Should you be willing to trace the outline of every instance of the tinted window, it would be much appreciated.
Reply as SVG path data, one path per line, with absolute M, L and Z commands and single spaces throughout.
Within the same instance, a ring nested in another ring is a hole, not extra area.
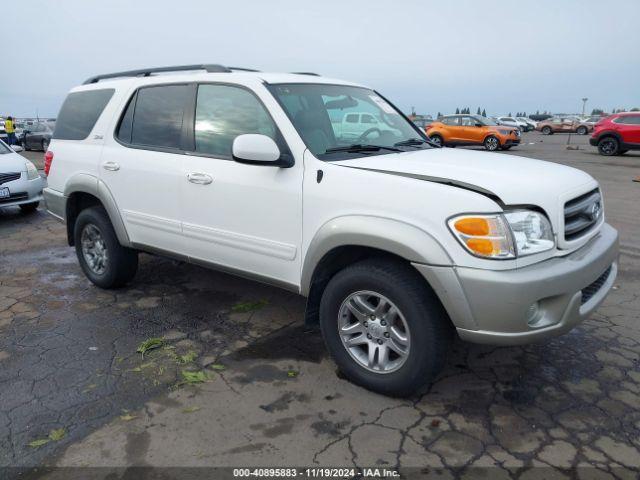
M 466 117 L 461 117 L 461 125 L 464 126 L 474 126 L 476 122 L 472 117 L 464 116 Z
M 346 116 L 346 122 L 351 123 L 358 123 L 358 114 L 350 114 Z
M 70 93 L 63 104 L 57 119 L 56 126 L 53 138 L 71 140 L 82 140 L 86 138 L 94 127 L 96 122 L 114 93 L 114 89 L 104 89 L 79 92 Z
M 191 90 L 188 85 L 166 85 L 155 87 L 145 87 L 138 91 L 134 114 L 131 140 L 132 144 L 168 148 L 180 148 L 181 141 L 184 109 L 188 101 Z
M 378 122 L 376 120 L 372 115 L 364 114 L 362 116 L 362 123 L 373 124 Z
M 447 125 L 451 125 L 458 126 L 459 124 L 459 117 L 446 117 L 442 119 L 442 123 L 443 123 Z
M 133 122 L 133 118 L 137 95 L 137 92 L 131 99 L 123 116 L 117 131 L 117 138 L 122 141 L 126 143 L 131 143 L 132 132 Z
M 199 85 L 198 90 L 195 120 L 195 151 L 225 158 L 231 158 L 233 140 L 240 134 L 264 134 L 275 140 L 277 131 L 274 122 L 258 99 L 250 92 L 242 88 L 223 85 Z M 137 123 L 137 110 L 134 124 Z
M 633 124 L 635 125 L 640 124 L 640 116 L 634 116 L 636 115 L 632 116 L 622 116 L 613 121 L 616 123 L 621 124 Z

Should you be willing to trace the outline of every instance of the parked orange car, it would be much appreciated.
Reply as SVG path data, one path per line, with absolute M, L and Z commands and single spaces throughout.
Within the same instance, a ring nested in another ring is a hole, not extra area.
M 520 143 L 520 132 L 516 127 L 500 126 L 488 118 L 478 115 L 448 115 L 438 119 L 426 128 L 426 132 L 432 142 L 446 146 L 483 145 L 486 150 L 493 151 L 501 149 L 506 150 Z

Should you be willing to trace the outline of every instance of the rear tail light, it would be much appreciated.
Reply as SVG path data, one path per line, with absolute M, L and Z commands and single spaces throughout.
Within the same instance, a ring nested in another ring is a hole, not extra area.
M 48 176 L 49 174 L 54 155 L 52 151 L 49 150 L 45 153 L 44 158 L 44 174 Z

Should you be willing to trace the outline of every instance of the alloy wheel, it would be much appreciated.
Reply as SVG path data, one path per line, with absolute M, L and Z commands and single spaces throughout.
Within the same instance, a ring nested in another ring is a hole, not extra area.
M 81 238 L 81 245 L 83 257 L 90 270 L 97 275 L 103 275 L 107 269 L 108 259 L 108 253 L 105 241 L 100 230 L 96 225 L 89 223 L 83 227 Z
M 402 313 L 396 305 L 386 297 L 373 291 L 358 291 L 348 296 L 342 303 L 339 310 L 338 327 L 341 340 L 344 347 L 355 361 L 361 366 L 371 372 L 382 374 L 394 372 L 403 366 L 408 357 L 411 345 L 409 326 Z
M 616 143 L 614 140 L 610 139 L 604 139 L 600 144 L 600 149 L 603 154 L 607 155 L 611 155 L 615 152 L 616 148 Z
M 499 146 L 499 142 L 497 138 L 493 137 L 490 137 L 485 141 L 486 143 L 487 150 L 493 151 L 497 150 Z

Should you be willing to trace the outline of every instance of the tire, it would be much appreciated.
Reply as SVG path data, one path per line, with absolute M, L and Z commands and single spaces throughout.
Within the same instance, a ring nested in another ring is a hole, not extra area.
M 499 139 L 493 135 L 489 135 L 491 136 L 486 137 L 483 143 L 484 147 L 487 151 L 497 151 L 501 147 Z
M 618 140 L 615 137 L 609 136 L 602 138 L 598 141 L 598 152 L 602 155 L 606 156 L 610 156 L 617 155 L 619 152 L 620 148 Z
M 552 129 L 548 126 L 546 126 L 541 129 L 541 133 L 545 135 L 552 135 L 553 133 Z
M 138 251 L 121 246 L 108 216 L 103 207 L 90 207 L 80 212 L 74 226 L 74 236 L 76 252 L 81 268 L 89 280 L 97 286 L 106 289 L 121 287 L 131 280 L 135 276 L 138 265 Z M 94 259 L 93 266 L 89 262 L 89 257 Z
M 320 325 L 327 348 L 342 374 L 352 382 L 372 391 L 391 396 L 405 397 L 411 394 L 424 385 L 432 381 L 444 366 L 452 332 L 451 324 L 446 313 L 435 295 L 424 282 L 423 278 L 412 267 L 396 261 L 383 259 L 371 259 L 356 263 L 339 272 L 331 279 L 323 293 L 320 305 Z M 395 306 L 400 315 L 390 316 L 381 314 L 372 321 L 369 315 L 356 315 L 345 303 L 356 298 L 366 298 L 379 308 L 380 303 L 375 303 L 375 298 L 389 306 Z M 405 355 L 399 355 L 387 344 L 398 348 L 396 331 L 403 333 L 407 337 Z M 360 332 L 340 335 L 339 328 L 342 322 L 354 322 L 350 327 L 357 327 Z M 348 348 L 343 342 L 357 338 L 363 343 Z M 367 366 L 370 349 L 373 349 L 373 367 Z M 387 363 L 379 356 L 383 348 L 388 352 Z M 385 318 L 396 326 L 384 325 Z M 368 332 L 370 339 L 364 339 Z
M 29 150 L 27 144 L 25 140 L 22 140 L 21 143 L 21 145 L 24 151 L 28 151 Z
M 48 149 L 48 147 L 50 143 L 50 141 L 46 139 L 43 139 L 41 143 L 42 150 L 46 153 Z
M 23 213 L 31 213 L 37 210 L 37 209 L 39 205 L 39 201 L 25 204 L 18 205 Z
M 583 126 L 581 126 L 577 128 L 576 133 L 580 135 L 585 135 L 589 132 L 588 131 L 587 127 Z
M 442 147 L 444 147 L 444 141 L 442 137 L 439 135 L 435 134 L 429 137 L 430 139 L 433 143 Z

